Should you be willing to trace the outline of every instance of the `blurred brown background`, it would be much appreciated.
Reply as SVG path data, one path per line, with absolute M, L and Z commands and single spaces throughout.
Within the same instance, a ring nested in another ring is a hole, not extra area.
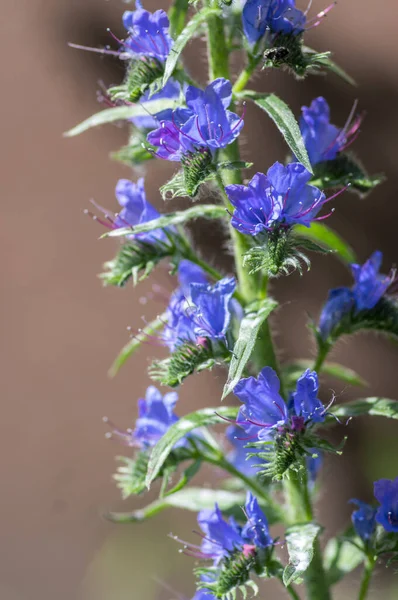
M 105 374 L 118 349 L 127 341 L 126 325 L 140 326 L 143 313 L 152 318 L 160 308 L 151 301 L 144 307 L 139 301 L 150 289 L 151 282 L 123 290 L 103 289 L 96 276 L 103 261 L 113 256 L 114 243 L 97 240 L 101 230 L 81 213 L 91 198 L 112 209 L 115 205 L 113 191 L 116 179 L 130 175 L 127 169 L 108 160 L 108 153 L 126 143 L 126 130 L 110 125 L 69 141 L 61 133 L 98 109 L 95 94 L 100 78 L 107 84 L 121 81 L 124 67 L 117 61 L 67 48 L 68 41 L 94 46 L 109 44 L 108 27 L 121 34 L 120 17 L 128 5 L 120 0 L 3 0 L 1 26 L 2 60 L 2 237 L 3 409 L 1 423 L 1 523 L 0 600 L 170 600 L 171 596 L 154 578 L 169 582 L 173 588 L 189 597 L 193 589 L 189 574 L 192 564 L 166 535 L 170 530 L 183 536 L 192 529 L 194 516 L 171 511 L 141 526 L 117 526 L 104 521 L 100 515 L 108 508 L 123 510 L 148 502 L 148 497 L 123 503 L 111 480 L 115 455 L 124 450 L 105 440 L 101 418 L 105 413 L 122 426 L 128 426 L 136 414 L 136 401 L 149 383 L 144 372 L 153 349 L 145 347 L 112 382 Z M 347 193 L 339 199 L 330 225 L 349 238 L 363 260 L 377 247 L 385 252 L 385 270 L 397 261 L 396 226 L 398 215 L 397 188 L 398 76 L 397 6 L 395 0 L 387 0 L 377 5 L 359 0 L 341 1 L 322 26 L 308 34 L 308 45 L 335 51 L 335 59 L 358 80 L 358 90 L 333 77 L 313 77 L 300 84 L 282 72 L 260 74 L 255 82 L 260 91 L 276 90 L 296 111 L 318 94 L 326 95 L 332 107 L 333 122 L 342 126 L 356 96 L 368 114 L 355 149 L 371 173 L 385 171 L 389 180 L 364 202 Z M 355 495 L 369 500 L 374 478 L 397 476 L 397 427 L 393 424 L 376 419 L 352 423 L 344 460 L 335 458 L 327 461 L 323 475 L 326 485 L 318 506 L 329 533 L 344 526 L 350 512 L 346 501 Z M 312 271 L 301 279 L 297 274 L 276 283 L 273 292 L 283 304 L 275 324 L 284 359 L 311 355 L 312 345 L 305 325 L 308 312 L 316 316 L 329 287 L 350 282 L 346 271 L 332 258 L 314 259 Z M 383 339 L 364 335 L 339 346 L 333 357 L 359 371 L 372 384 L 365 393 L 397 398 L 396 347 Z M 244 130 L 244 155 L 255 160 L 256 170 L 265 170 L 275 159 L 283 159 L 287 150 L 270 120 L 251 107 Z M 180 415 L 207 403 L 212 394 L 216 403 L 222 380 L 204 375 L 187 382 L 181 390 Z M 173 171 L 168 164 L 153 162 L 148 166 L 147 195 L 157 206 L 161 205 L 157 188 Z M 382 568 L 370 598 L 398 598 L 398 587 Z M 191 49 L 186 58 L 195 75 L 202 76 L 205 59 Z M 357 573 L 336 595 L 342 600 L 354 598 L 353 587 L 360 577 Z M 347 389 L 333 381 L 339 402 L 364 391 Z M 165 270 L 158 270 L 155 280 L 172 289 Z M 282 598 L 276 588 L 268 586 L 261 597 Z M 218 231 L 206 232 L 210 255 Z M 145 6 L 151 9 L 168 6 L 147 0 Z M 324 1 L 315 0 L 313 11 L 324 9 Z

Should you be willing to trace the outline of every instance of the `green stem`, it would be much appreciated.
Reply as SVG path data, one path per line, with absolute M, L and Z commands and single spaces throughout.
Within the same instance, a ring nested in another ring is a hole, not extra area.
M 168 15 L 170 23 L 170 33 L 173 38 L 177 38 L 179 34 L 183 31 L 185 24 L 186 15 L 188 10 L 189 4 L 189 0 L 174 0 L 174 1 L 168 12 Z
M 366 561 L 365 564 L 359 593 L 358 600 L 365 600 L 368 594 L 370 582 L 372 577 L 375 565 L 375 560 L 373 557 L 369 556 Z
M 313 367 L 313 370 L 317 372 L 318 374 L 321 370 L 323 365 L 329 353 L 331 347 L 327 344 L 325 344 L 319 348 L 317 357 Z
M 286 587 L 285 586 L 283 583 L 283 579 L 281 577 L 281 581 L 286 591 L 293 600 L 300 600 L 300 597 L 293 587 L 290 586 L 290 585 Z
M 207 24 L 208 36 L 208 53 L 209 75 L 210 82 L 222 76 L 229 80 L 229 54 L 226 42 L 224 28 L 224 21 L 222 16 L 213 15 L 208 18 Z M 210 7 L 218 8 L 218 0 L 207 0 L 207 5 Z
M 266 505 L 270 507 L 275 514 L 278 515 L 283 523 L 284 517 L 283 512 L 280 505 L 274 501 L 260 484 L 253 478 L 248 477 L 240 471 L 235 468 L 230 462 L 225 459 L 223 455 L 213 459 L 211 456 L 206 456 L 204 460 L 228 472 L 230 475 L 239 479 L 245 484 L 246 488 L 252 492 L 258 499 L 263 500 Z
M 293 473 L 290 478 L 284 485 L 287 502 L 288 517 L 291 524 L 310 522 L 313 520 L 313 514 L 311 502 L 308 490 L 307 477 L 300 477 Z M 305 581 L 307 592 L 307 600 L 331 600 L 330 592 L 323 565 L 322 554 L 319 542 L 317 539 L 314 544 L 314 549 L 313 558 L 305 574 Z
M 261 55 L 256 57 L 249 57 L 249 61 L 246 67 L 242 71 L 238 77 L 233 87 L 233 93 L 236 94 L 244 90 L 252 75 L 261 60 L 262 56 Z

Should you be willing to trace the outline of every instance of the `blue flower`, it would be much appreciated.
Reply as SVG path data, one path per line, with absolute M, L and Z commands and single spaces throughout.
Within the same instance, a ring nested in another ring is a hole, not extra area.
M 245 508 L 245 513 L 247 518 L 247 522 L 242 531 L 242 536 L 247 544 L 251 544 L 257 548 L 265 548 L 273 544 L 273 540 L 270 535 L 268 521 L 264 513 L 260 508 L 257 499 L 253 496 L 251 492 L 247 492 Z
M 198 524 L 205 535 L 201 545 L 201 554 L 203 558 L 211 558 L 216 565 L 231 553 L 242 548 L 244 543 L 241 534 L 241 529 L 231 516 L 228 523 L 223 519 L 222 514 L 217 504 L 214 510 L 210 509 L 202 510 L 198 515 Z
M 151 221 L 159 217 L 160 213 L 147 201 L 144 186 L 144 179 L 140 178 L 136 184 L 126 179 L 120 179 L 116 185 L 115 194 L 118 202 L 122 209 L 115 218 L 114 225 L 117 228 L 137 225 Z M 132 237 L 144 242 L 148 242 L 161 241 L 167 244 L 168 238 L 162 229 L 157 229 L 149 232 L 136 234 L 132 233 Z
M 146 391 L 145 398 L 138 399 L 138 416 L 134 430 L 130 428 L 124 431 L 115 426 L 106 416 L 103 420 L 112 427 L 112 432 L 106 436 L 118 438 L 124 444 L 131 447 L 137 447 L 142 449 L 146 449 L 154 446 L 173 424 L 177 422 L 180 418 L 173 412 L 178 399 L 178 394 L 175 392 L 168 392 L 163 397 L 161 393 L 155 386 L 149 386 Z M 184 438 L 178 441 L 175 447 L 184 446 L 186 442 Z
M 286 424 L 288 420 L 288 414 L 287 407 L 282 397 L 279 392 L 280 386 L 279 380 L 274 370 L 269 367 L 264 367 L 257 378 L 251 377 L 240 380 L 233 390 L 235 394 L 243 404 L 238 413 L 237 423 L 242 427 L 250 437 L 256 437 L 260 440 L 266 440 L 275 433 L 277 428 Z
M 395 274 L 393 271 L 388 277 L 379 273 L 382 262 L 382 252 L 376 251 L 371 256 L 363 265 L 353 264 L 351 267 L 354 279 L 354 286 L 350 289 L 345 287 L 334 289 L 329 292 L 328 300 L 322 310 L 319 325 L 319 329 L 322 339 L 327 339 L 334 329 L 340 322 L 345 315 L 349 314 L 353 308 L 356 312 L 373 309 L 383 296 L 387 293 L 389 288 L 395 279 Z
M 319 387 L 317 372 L 307 369 L 300 377 L 297 382 L 296 389 L 293 395 L 295 414 L 299 417 L 304 417 L 305 421 L 312 421 L 317 423 L 325 421 L 326 412 L 322 402 L 317 398 Z
M 383 479 L 379 480 L 374 483 L 374 496 L 381 505 L 377 510 L 376 517 L 376 521 L 382 525 L 387 532 L 398 532 L 398 476 L 393 480 Z
M 355 531 L 357 534 L 365 543 L 369 541 L 373 534 L 376 526 L 376 510 L 370 505 L 364 502 L 355 499 L 351 499 L 350 503 L 357 505 L 358 509 L 353 512 L 351 518 Z
M 146 102 L 149 100 L 153 101 L 157 100 L 168 99 L 176 100 L 179 98 L 181 90 L 181 86 L 179 82 L 170 78 L 165 86 L 158 92 L 153 95 L 149 98 L 150 90 L 148 90 L 140 97 L 140 103 Z M 149 114 L 132 118 L 131 120 L 138 129 L 149 130 L 155 129 L 161 120 L 170 120 L 172 117 L 172 109 L 166 109 L 153 115 Z
M 198 523 L 204 534 L 203 539 L 198 557 L 209 559 L 213 559 L 214 565 L 218 565 L 222 560 L 235 551 L 242 551 L 245 556 L 249 556 L 258 548 L 265 548 L 273 544 L 273 540 L 270 535 L 267 518 L 260 508 L 256 499 L 249 491 L 246 498 L 245 511 L 247 522 L 243 528 L 237 524 L 235 520 L 231 517 L 228 522 L 223 519 L 222 514 L 217 504 L 214 510 L 202 510 L 198 516 Z
M 242 428 L 232 425 L 226 429 L 226 437 L 232 445 L 233 449 L 227 457 L 230 463 L 239 471 L 248 476 L 254 476 L 262 468 L 258 466 L 260 460 L 255 457 L 250 457 L 247 455 L 256 453 L 256 449 L 252 448 L 247 448 L 248 441 L 247 436 Z
M 257 172 L 247 186 L 235 184 L 226 186 L 225 190 L 231 203 L 235 208 L 231 222 L 234 227 L 242 233 L 255 236 L 265 231 L 270 231 L 279 226 L 290 227 L 296 224 L 301 224 L 309 227 L 312 221 L 327 218 L 325 217 L 315 218 L 323 206 L 329 199 L 317 188 L 308 184 L 312 174 L 300 163 L 292 163 L 285 166 L 277 162 L 268 170 L 267 175 Z
M 322 339 L 326 340 L 334 329 L 345 315 L 350 312 L 354 304 L 354 297 L 352 291 L 347 288 L 342 287 L 340 288 L 334 289 L 329 292 L 328 299 L 322 310 L 319 323 L 319 329 Z
M 383 255 L 380 251 L 375 251 L 364 265 L 353 264 L 351 267 L 355 282 L 352 290 L 354 295 L 356 311 L 369 310 L 375 307 L 393 281 L 394 276 L 387 277 L 379 273 L 381 267 Z
M 306 17 L 304 13 L 295 7 L 295 0 L 247 0 L 242 13 L 243 30 L 250 44 L 254 44 L 268 32 L 295 35 L 302 33 L 305 27 Z
M 187 341 L 196 342 L 196 336 L 193 329 L 192 312 L 192 301 L 190 288 L 192 283 L 207 284 L 207 278 L 205 272 L 198 266 L 188 260 L 183 260 L 179 262 L 178 273 L 179 287 L 172 295 L 167 310 L 167 324 L 164 330 L 163 337 L 164 343 L 173 351 L 181 344 Z
M 223 148 L 235 140 L 243 127 L 243 118 L 227 110 L 232 100 L 232 87 L 230 82 L 222 77 L 214 81 L 203 91 L 192 86 L 188 86 L 185 94 L 187 107 L 174 110 L 170 120 L 161 121 L 160 126 L 149 134 L 147 138 L 149 143 L 158 148 L 156 155 L 161 158 L 172 161 L 180 161 L 188 153 L 208 151 L 212 153 L 218 149 Z
M 359 129 L 361 121 L 360 117 L 355 119 L 352 112 L 344 128 L 339 128 L 330 123 L 330 109 L 326 100 L 321 96 L 312 101 L 310 107 L 302 106 L 302 116 L 299 123 L 301 131 L 311 164 L 314 165 L 321 162 L 335 159 L 339 153 L 346 149 L 355 139 Z
M 279 378 L 273 369 L 269 367 L 264 367 L 257 378 L 251 377 L 240 380 L 234 389 L 234 394 L 240 399 L 243 404 L 239 411 L 236 424 L 242 427 L 248 435 L 248 439 L 256 438 L 261 441 L 271 441 L 277 433 L 287 429 L 293 432 L 302 433 L 309 422 L 316 423 L 324 421 L 326 413 L 326 409 L 317 397 L 318 389 L 318 380 L 316 372 L 312 372 L 308 369 L 298 380 L 295 392 L 287 405 L 279 392 L 280 388 Z
M 139 399 L 138 404 L 139 415 L 136 422 L 136 426 L 133 434 L 135 439 L 143 447 L 154 446 L 173 424 L 177 422 L 180 418 L 173 412 L 178 399 L 178 395 L 175 391 L 167 393 L 163 396 L 155 386 L 149 386 L 144 399 Z
M 231 317 L 230 303 L 236 287 L 236 282 L 234 278 L 223 278 L 213 286 L 201 283 L 191 283 L 190 288 L 192 302 L 195 308 L 192 313 L 192 317 L 194 326 L 194 333 L 199 337 L 203 337 L 215 340 L 224 340 L 230 323 Z
M 136 0 L 136 11 L 125 11 L 123 18 L 123 24 L 129 34 L 124 43 L 124 51 L 134 56 L 153 57 L 161 62 L 165 61 L 173 45 L 173 41 L 169 34 L 169 20 L 164 10 L 158 10 L 152 13 L 143 9 L 140 1 Z

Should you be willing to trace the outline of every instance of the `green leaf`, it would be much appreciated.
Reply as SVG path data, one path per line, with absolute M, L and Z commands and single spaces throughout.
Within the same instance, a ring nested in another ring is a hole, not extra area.
M 167 319 L 167 313 L 165 312 L 149 323 L 133 338 L 124 346 L 112 365 L 109 371 L 109 376 L 114 377 L 130 356 L 132 356 L 136 350 L 140 347 L 143 342 L 145 342 L 148 336 L 152 335 L 162 328 Z
M 275 123 L 296 158 L 300 162 L 313 174 L 313 170 L 304 143 L 299 126 L 289 106 L 282 100 L 274 94 L 261 94 L 251 91 L 246 91 L 238 94 L 238 98 L 246 98 L 251 100 L 258 106 L 266 112 Z
M 313 557 L 313 549 L 316 538 L 321 530 L 320 526 L 314 523 L 308 523 L 304 524 L 298 525 L 289 528 L 286 533 L 286 538 L 289 557 L 289 563 L 285 568 L 283 574 L 283 582 L 286 587 L 300 579 L 307 569 L 311 562 Z
M 216 15 L 220 15 L 221 11 L 217 8 L 208 8 L 206 7 L 199 11 L 195 15 L 184 28 L 174 43 L 170 53 L 166 60 L 163 81 L 163 88 L 172 75 L 181 54 L 186 44 L 193 36 L 197 35 L 199 27 L 207 20 L 209 16 Z
M 224 207 L 215 205 L 196 205 L 184 211 L 177 211 L 163 215 L 156 219 L 131 227 L 126 227 L 112 230 L 104 234 L 102 237 L 119 237 L 151 231 L 158 229 L 179 225 L 196 218 L 205 218 L 214 219 L 221 218 L 226 216 L 226 210 Z
M 357 85 L 354 79 L 330 58 L 330 52 L 326 52 L 320 55 L 314 50 L 306 46 L 303 46 L 303 52 L 306 54 L 317 54 L 317 63 L 324 66 L 339 76 L 348 83 L 356 87 Z
M 324 567 L 329 586 L 336 584 L 346 575 L 355 569 L 358 565 L 362 563 L 365 557 L 364 552 L 350 541 L 355 535 L 351 528 L 348 532 L 342 536 L 330 539 L 326 546 L 324 553 Z
M 146 116 L 149 114 L 156 114 L 166 109 L 174 109 L 179 105 L 175 100 L 169 99 L 161 99 L 133 105 L 131 106 L 121 106 L 104 110 L 93 115 L 64 134 L 67 137 L 72 137 L 78 135 L 91 128 L 108 123 L 123 120 L 128 120 L 133 117 Z
M 220 417 L 232 418 L 236 417 L 238 407 L 223 407 L 216 408 L 208 408 L 197 411 L 182 418 L 172 426 L 154 447 L 150 458 L 146 480 L 146 484 L 149 489 L 152 482 L 158 474 L 169 454 L 177 442 L 191 431 L 200 427 L 215 424 L 220 422 Z
M 196 474 L 199 470 L 203 462 L 200 459 L 190 464 L 188 468 L 184 470 L 177 484 L 172 488 L 168 490 L 163 494 L 160 494 L 161 497 L 166 497 L 170 495 L 178 492 L 184 488 L 191 480 Z
M 378 416 L 394 419 L 398 419 L 398 401 L 379 397 L 368 397 L 370 398 L 359 399 L 351 401 L 343 405 L 332 408 L 330 412 L 334 415 L 340 418 L 352 417 L 356 417 L 365 415 Z
M 325 248 L 334 252 L 339 259 L 345 264 L 351 264 L 356 262 L 356 257 L 351 247 L 335 232 L 327 226 L 321 223 L 313 222 L 309 228 L 302 225 L 296 225 L 294 228 L 295 235 L 311 240 L 319 244 Z
M 186 488 L 164 498 L 155 501 L 144 508 L 132 512 L 118 513 L 111 512 L 104 515 L 109 519 L 115 522 L 139 522 L 149 518 L 169 507 L 173 507 L 198 512 L 203 509 L 213 509 L 216 502 L 223 512 L 227 512 L 237 505 L 242 506 L 245 501 L 245 493 L 239 493 L 222 490 L 215 490 L 203 488 L 190 487 Z
M 321 366 L 321 374 L 333 377 L 349 385 L 358 386 L 368 386 L 367 382 L 358 374 L 355 371 L 337 363 L 327 362 Z M 313 368 L 313 360 L 298 360 L 288 364 L 283 367 L 283 376 L 285 385 L 287 389 L 292 389 L 295 387 L 297 380 L 307 368 Z
M 234 346 L 227 381 L 224 387 L 222 398 L 223 399 L 231 392 L 241 378 L 246 365 L 250 358 L 256 342 L 258 334 L 262 325 L 269 315 L 277 306 L 277 302 L 271 298 L 267 298 L 257 305 L 253 311 L 253 306 L 248 308 L 247 313 L 242 320 L 240 327 L 238 338 Z

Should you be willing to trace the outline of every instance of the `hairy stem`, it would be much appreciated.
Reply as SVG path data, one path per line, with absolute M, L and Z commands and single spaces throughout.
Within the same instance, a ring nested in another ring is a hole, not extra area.
M 313 370 L 317 372 L 318 374 L 321 370 L 323 365 L 329 353 L 330 349 L 330 345 L 325 344 L 318 350 L 318 354 L 313 367 Z
M 257 57 L 250 57 L 247 65 L 242 71 L 238 77 L 233 87 L 233 93 L 236 94 L 244 90 L 252 75 L 261 60 L 262 56 L 261 55 Z
M 369 556 L 366 560 L 362 577 L 358 600 L 365 600 L 368 594 L 370 582 L 372 577 L 375 565 L 375 561 L 373 557 Z

